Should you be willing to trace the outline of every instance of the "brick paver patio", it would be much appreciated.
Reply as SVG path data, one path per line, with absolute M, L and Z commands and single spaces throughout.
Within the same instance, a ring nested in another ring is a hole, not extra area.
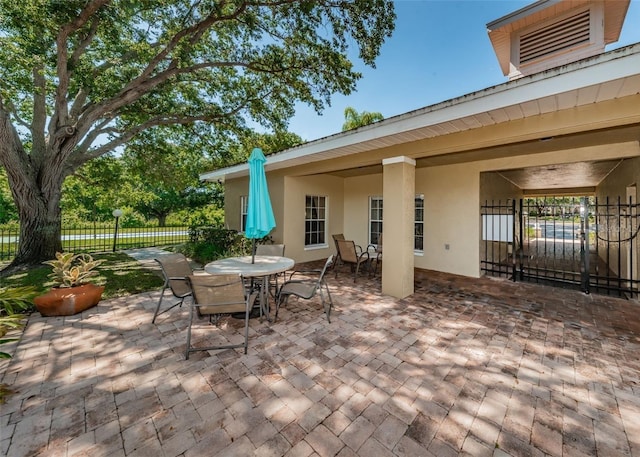
M 159 292 L 105 301 L 80 315 L 64 318 L 43 318 L 33 313 L 12 360 L 4 365 L 3 381 L 16 391 L 0 411 L 0 454 L 10 456 L 342 456 L 605 456 L 640 456 L 640 307 L 635 302 L 503 280 L 473 279 L 430 272 L 417 272 L 415 295 L 402 301 L 381 295 L 379 280 L 361 279 L 354 285 L 349 275 L 328 278 L 336 305 L 329 325 L 316 302 L 290 300 L 274 325 L 252 318 L 248 356 L 238 350 L 193 353 L 187 362 L 183 357 L 188 310 L 176 308 L 150 324 Z M 196 343 L 220 333 L 201 320 L 193 337 Z M 242 321 L 230 319 L 225 324 L 240 337 Z

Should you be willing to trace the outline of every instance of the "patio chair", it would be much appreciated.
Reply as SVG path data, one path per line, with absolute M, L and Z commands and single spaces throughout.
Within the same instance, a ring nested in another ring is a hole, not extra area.
M 190 352 L 237 348 L 244 347 L 244 353 L 247 354 L 248 342 L 249 315 L 258 292 L 246 294 L 243 280 L 241 276 L 224 274 L 220 275 L 209 274 L 207 275 L 190 275 L 188 279 L 190 286 L 193 291 L 193 299 L 190 311 L 189 324 L 187 332 L 187 338 L 185 358 L 189 359 Z M 242 343 L 202 347 L 191 347 L 191 335 L 194 316 L 196 312 L 200 317 L 204 316 L 209 317 L 210 322 L 217 326 L 222 315 L 237 313 L 244 313 L 244 342 Z
M 152 321 L 154 324 L 158 315 L 164 313 L 177 306 L 182 306 L 184 299 L 192 294 L 190 286 L 187 279 L 188 276 L 193 274 L 193 270 L 187 259 L 183 254 L 176 253 L 164 255 L 154 260 L 160 265 L 165 281 L 162 290 Z M 160 312 L 161 304 L 162 304 L 166 289 L 170 289 L 174 297 L 180 300 L 164 310 Z
M 340 264 L 348 264 L 354 273 L 354 282 L 356 282 L 361 265 L 368 269 L 370 266 L 370 259 L 369 252 L 365 251 L 360 253 L 356 250 L 356 246 L 354 242 L 350 240 L 337 240 L 338 249 L 340 260 Z M 335 267 L 335 275 L 337 278 L 338 272 L 338 264 Z
M 333 238 L 336 250 L 336 256 L 335 260 L 333 264 L 333 268 L 337 268 L 338 265 L 341 264 L 341 260 L 340 253 L 338 247 L 338 241 L 346 240 L 345 239 L 344 235 L 341 233 L 339 234 L 333 234 L 332 237 Z M 359 245 L 355 245 L 357 254 L 360 255 L 362 252 L 362 247 Z
M 256 255 L 279 256 L 284 256 L 285 246 L 284 244 L 261 244 L 256 246 Z
M 312 298 L 319 292 L 328 323 L 330 323 L 330 314 L 333 304 L 328 285 L 325 279 L 325 274 L 328 268 L 332 266 L 335 256 L 331 254 L 326 261 L 322 270 L 297 270 L 292 273 L 289 279 L 282 286 L 278 292 L 276 303 L 276 310 L 274 320 L 274 324 L 277 320 L 280 305 L 283 301 L 287 303 L 290 296 L 294 296 L 307 300 Z M 294 275 L 299 273 L 307 275 L 317 275 L 317 279 L 292 279 Z M 325 290 L 327 295 L 326 301 L 324 295 Z
M 339 256 L 339 253 L 337 241 L 341 240 L 345 240 L 345 238 L 343 234 L 333 234 L 332 237 L 333 238 L 336 249 L 336 256 L 340 257 Z M 362 253 L 362 247 L 359 245 L 354 245 L 356 246 L 356 250 L 358 254 Z

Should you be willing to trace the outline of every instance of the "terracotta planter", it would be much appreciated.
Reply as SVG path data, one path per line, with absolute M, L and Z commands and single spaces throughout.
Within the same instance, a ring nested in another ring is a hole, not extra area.
M 39 312 L 44 316 L 67 316 L 79 313 L 97 304 L 101 299 L 104 287 L 89 283 L 74 287 L 68 288 L 55 288 L 43 295 L 34 298 L 34 303 Z

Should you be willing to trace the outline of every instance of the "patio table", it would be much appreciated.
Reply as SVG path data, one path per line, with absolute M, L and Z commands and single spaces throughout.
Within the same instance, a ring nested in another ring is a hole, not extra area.
M 269 276 L 291 269 L 295 264 L 294 260 L 290 258 L 278 256 L 255 255 L 255 263 L 252 263 L 252 256 L 244 256 L 221 259 L 211 262 L 205 265 L 204 270 L 210 274 L 238 274 L 244 277 L 255 278 L 262 278 L 262 283 L 260 301 L 261 310 L 266 316 L 268 321 L 271 322 L 269 315 L 268 298 L 268 293 L 267 289 Z

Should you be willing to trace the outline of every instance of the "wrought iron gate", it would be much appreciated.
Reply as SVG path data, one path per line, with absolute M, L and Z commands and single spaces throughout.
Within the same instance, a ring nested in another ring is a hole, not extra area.
M 627 203 L 620 199 L 599 201 L 596 197 L 544 197 L 502 201 L 488 201 L 481 207 L 483 251 L 481 255 L 481 269 L 487 275 L 507 277 L 515 281 L 528 281 L 579 288 L 586 293 L 595 292 L 637 298 L 640 291 L 638 268 L 638 231 L 640 227 L 638 206 L 631 197 Z

